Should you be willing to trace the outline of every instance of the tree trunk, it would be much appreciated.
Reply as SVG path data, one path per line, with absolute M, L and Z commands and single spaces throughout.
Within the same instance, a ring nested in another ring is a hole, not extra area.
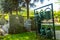
M 29 3 L 27 3 L 27 20 L 29 17 Z
M 27 5 L 27 20 L 29 17 L 29 4 L 30 0 L 25 0 Z

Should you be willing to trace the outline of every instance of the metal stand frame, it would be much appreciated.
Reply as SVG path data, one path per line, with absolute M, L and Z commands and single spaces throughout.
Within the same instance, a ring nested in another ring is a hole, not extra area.
M 54 40 L 56 40 L 56 36 L 55 31 L 54 19 L 53 8 L 53 4 L 52 3 L 38 8 L 36 9 L 34 9 L 34 13 L 35 15 L 35 11 L 42 8 L 49 6 L 51 6 L 52 13 L 52 17 L 53 25 L 53 29 L 52 27 L 54 34 Z

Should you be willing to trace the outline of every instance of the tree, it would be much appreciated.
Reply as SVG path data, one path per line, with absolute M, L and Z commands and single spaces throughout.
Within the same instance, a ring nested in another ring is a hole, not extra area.
M 24 0 L 22 1 L 22 0 L 19 0 L 20 7 L 24 7 L 27 8 L 27 18 L 29 18 L 29 5 L 30 5 L 30 7 L 36 7 L 36 5 L 34 4 L 35 2 L 38 2 L 39 0 L 37 1 L 37 0 L 34 0 L 33 3 L 30 3 L 30 1 L 32 1 L 32 0 Z M 34 1 L 36 1 L 34 2 Z
M 12 15 L 11 11 L 12 13 L 12 10 L 14 10 L 18 8 L 18 1 L 16 0 L 4 0 L 4 2 L 2 2 L 2 7 L 4 12 L 10 12 Z
M 4 0 L 4 2 L 2 3 L 3 4 L 2 7 L 4 12 L 10 12 L 11 15 L 9 16 L 9 21 L 10 21 L 10 28 L 9 29 L 10 32 L 9 33 L 20 33 L 22 29 L 23 30 L 23 26 L 20 25 L 20 22 L 24 22 L 24 19 L 22 17 L 18 17 L 18 9 L 20 7 L 20 10 L 21 10 L 21 7 L 24 7 L 27 8 L 27 18 L 29 18 L 29 5 L 30 5 L 30 2 L 31 0 L 29 1 L 28 0 L 25 0 L 25 1 L 24 0 Z M 16 11 L 17 17 L 12 15 L 12 11 Z M 22 20 L 23 19 L 23 21 L 20 21 L 20 19 Z M 26 7 L 26 5 L 28 6 Z M 20 6 L 19 6 L 20 5 Z M 17 18 L 17 19 L 16 19 Z M 20 19 L 19 18 L 20 18 Z M 21 18 L 22 18 L 22 19 Z M 22 23 L 23 24 L 23 23 Z M 18 32 L 17 32 L 18 31 Z

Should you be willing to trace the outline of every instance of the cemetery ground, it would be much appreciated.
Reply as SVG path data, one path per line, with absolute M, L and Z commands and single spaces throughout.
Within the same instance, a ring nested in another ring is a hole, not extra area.
M 8 34 L 10 35 L 0 37 L 0 40 L 48 40 L 50 39 L 46 39 L 42 37 L 38 36 L 36 36 L 35 32 L 25 32 L 27 33 L 18 34 L 14 34 L 12 35 Z
M 24 33 L 20 33 L 20 34 L 9 34 L 7 36 L 0 36 L 0 40 L 50 40 L 43 37 L 41 37 L 36 35 L 36 32 L 24 32 Z M 56 37 L 58 40 L 60 40 L 60 38 L 59 38 L 60 36 L 59 35 L 60 35 L 60 31 L 59 30 L 60 30 L 60 26 L 56 26 Z M 51 40 L 51 39 L 50 39 Z
M 23 32 L 25 33 L 13 34 L 9 34 L 6 36 L 0 36 L 0 40 L 50 40 L 48 39 L 43 38 L 45 37 L 40 37 L 38 36 L 37 38 L 36 33 L 37 32 Z M 60 31 L 59 33 L 60 27 L 60 26 L 55 26 L 56 30 L 56 36 L 59 40 Z

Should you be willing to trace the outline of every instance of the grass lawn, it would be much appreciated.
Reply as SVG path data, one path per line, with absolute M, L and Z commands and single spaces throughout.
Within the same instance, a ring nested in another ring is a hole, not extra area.
M 9 35 L 2 37 L 0 37 L 0 39 L 5 40 L 36 40 L 36 34 L 32 32 L 27 32 L 25 33 L 19 34 L 15 34 Z
M 55 26 L 56 31 L 57 30 L 60 30 L 60 26 Z
M 4 36 L 1 37 L 0 35 L 0 40 L 49 40 L 47 39 L 42 38 L 44 37 L 36 36 L 36 33 L 34 32 L 28 32 L 20 34 L 16 34 Z
M 0 40 L 50 40 L 43 37 L 38 36 L 37 37 L 36 32 L 24 32 L 26 33 L 14 34 L 10 34 L 6 36 L 0 36 Z M 60 26 L 55 26 L 56 30 L 60 30 Z

